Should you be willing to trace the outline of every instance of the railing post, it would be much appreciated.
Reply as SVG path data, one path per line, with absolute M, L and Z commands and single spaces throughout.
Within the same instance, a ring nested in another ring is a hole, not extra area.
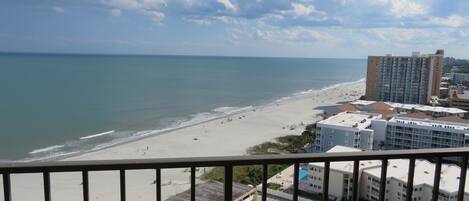
M 353 188 L 352 201 L 358 201 L 358 187 L 359 169 L 359 165 L 360 161 L 359 160 L 355 160 L 354 162 L 353 173 Z
M 89 181 L 88 172 L 89 171 L 86 170 L 82 171 L 82 180 L 83 196 L 83 200 L 85 201 L 89 201 Z
M 224 170 L 225 168 L 224 177 L 224 193 L 225 201 L 232 201 L 232 184 L 233 170 L 233 166 L 229 165 L 225 165 Z
M 462 158 L 460 170 L 459 184 L 458 197 L 458 201 L 462 201 L 464 200 L 465 188 L 465 184 L 467 169 L 468 158 L 467 156 L 463 156 Z
M 267 185 L 268 173 L 268 166 L 267 164 L 263 164 L 263 169 L 262 186 L 262 201 L 267 201 L 267 191 L 268 183 Z
M 125 169 L 122 169 L 118 172 L 120 172 L 120 195 L 121 201 L 126 201 L 126 182 L 125 173 Z
M 50 182 L 50 173 L 46 171 L 47 172 L 43 172 L 43 177 L 44 193 L 44 200 L 46 201 L 50 201 L 51 199 Z
M 293 201 L 298 201 L 298 195 L 299 179 L 299 164 L 297 163 L 295 163 L 294 166 L 293 184 Z
M 379 200 L 381 201 L 385 201 L 386 188 L 387 178 L 387 173 L 388 161 L 387 159 L 383 159 L 381 162 L 381 174 L 380 185 Z
M 161 193 L 162 195 L 161 190 L 161 170 L 162 169 L 158 168 L 156 170 L 156 178 L 155 182 L 156 188 L 156 199 L 157 201 L 161 201 Z
M 434 178 L 432 194 L 432 201 L 438 201 L 439 193 L 440 178 L 441 174 L 441 168 L 442 158 L 440 157 L 438 157 L 436 161 L 435 167 Z
M 4 201 L 11 201 L 11 187 L 10 174 L 8 173 L 3 173 L 3 185 Z
M 323 191 L 322 200 L 324 201 L 328 201 L 329 195 L 329 185 L 328 187 L 329 181 L 330 163 L 329 161 L 326 161 L 324 165 L 325 165 L 324 167 L 323 184 Z
M 191 167 L 191 201 L 195 201 L 196 193 L 196 169 L 195 167 Z
M 412 196 L 414 188 L 413 185 L 414 176 L 415 164 L 415 158 L 411 158 L 412 159 L 409 159 L 408 175 L 407 179 L 408 179 L 407 183 L 406 196 L 406 201 L 413 201 Z

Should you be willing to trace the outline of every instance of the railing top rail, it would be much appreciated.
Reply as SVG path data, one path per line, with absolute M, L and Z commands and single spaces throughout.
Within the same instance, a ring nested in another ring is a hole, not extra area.
M 403 150 L 379 151 L 350 152 L 330 153 L 310 153 L 298 154 L 276 155 L 260 155 L 238 156 L 193 157 L 187 158 L 172 158 L 150 159 L 133 159 L 111 160 L 72 161 L 51 161 L 0 163 L 0 173 L 18 173 L 41 172 L 45 171 L 54 172 L 63 172 L 87 170 L 92 171 L 130 169 L 178 168 L 191 167 L 223 166 L 228 165 L 283 164 L 317 162 L 324 162 L 364 160 L 400 159 L 423 158 L 465 156 L 469 156 L 469 148 L 445 148 L 441 149 L 425 149 Z

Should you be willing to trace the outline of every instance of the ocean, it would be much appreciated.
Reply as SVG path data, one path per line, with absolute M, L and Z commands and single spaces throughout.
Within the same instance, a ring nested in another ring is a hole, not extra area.
M 0 160 L 20 160 L 24 161 L 53 159 L 79 153 L 101 149 L 117 144 L 160 133 L 171 129 L 198 123 L 267 104 L 280 99 L 322 89 L 342 83 L 356 81 L 364 78 L 366 74 L 366 59 L 265 58 L 190 56 L 160 56 L 26 54 L 1 53 L 0 58 Z

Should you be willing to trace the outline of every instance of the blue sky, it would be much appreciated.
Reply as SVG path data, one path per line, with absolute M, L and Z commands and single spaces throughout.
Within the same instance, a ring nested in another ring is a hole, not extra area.
M 0 5 L 0 51 L 17 52 L 97 53 L 114 54 L 171 54 L 237 56 L 311 57 L 363 58 L 369 55 L 382 55 L 387 53 L 407 55 L 414 51 L 431 53 L 440 48 L 445 49 L 446 55 L 461 58 L 469 58 L 469 1 L 465 0 L 274 0 L 1 0 Z

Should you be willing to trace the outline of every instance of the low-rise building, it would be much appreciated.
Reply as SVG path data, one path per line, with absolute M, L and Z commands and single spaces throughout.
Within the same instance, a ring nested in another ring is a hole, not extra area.
M 408 175 L 409 160 L 405 159 L 388 160 L 385 197 L 385 200 L 391 201 L 406 200 L 407 177 Z M 435 166 L 435 164 L 425 160 L 416 160 L 415 165 L 412 200 L 419 201 L 424 201 L 431 200 L 432 194 Z M 460 167 L 455 165 L 442 164 L 441 168 L 439 198 L 438 200 L 445 201 L 453 201 L 457 200 L 458 186 L 459 183 Z M 361 172 L 359 195 L 361 199 L 368 200 L 379 200 L 379 196 L 381 176 L 381 166 L 376 166 L 365 169 Z M 469 200 L 468 186 L 469 182 L 468 180 L 466 180 L 465 197 L 465 201 Z
M 415 104 L 408 104 L 396 103 L 388 102 L 385 104 L 387 104 L 394 108 L 395 111 L 402 114 L 403 113 L 412 113 L 419 112 L 436 117 L 442 117 L 455 115 L 458 116 L 463 117 L 466 112 L 468 111 L 457 108 L 449 107 L 434 106 Z
M 347 146 L 350 147 L 369 150 L 373 149 L 373 137 L 374 132 L 372 128 L 372 120 L 380 119 L 382 115 L 373 113 L 359 112 L 342 112 L 338 114 L 321 121 L 316 124 L 316 144 L 320 152 L 324 152 L 337 145 Z
M 345 104 L 343 104 L 342 107 L 346 108 L 351 108 L 345 111 L 364 111 L 372 113 L 376 113 L 380 114 L 385 118 L 396 116 L 403 113 L 408 113 L 421 112 L 435 117 L 439 117 L 456 115 L 462 117 L 467 111 L 462 109 L 449 107 L 433 106 L 417 104 L 409 104 L 389 102 L 375 101 L 371 101 L 358 100 Z M 343 105 L 348 105 L 350 106 L 344 107 Z M 356 110 L 350 110 L 354 108 Z
M 353 192 L 353 161 L 346 161 L 342 162 L 336 162 L 330 163 L 329 188 L 329 196 L 334 200 L 341 201 L 350 200 Z M 406 200 L 406 194 L 409 160 L 405 159 L 388 160 L 386 183 L 385 200 L 392 201 Z M 380 185 L 381 179 L 381 161 L 372 160 L 370 161 L 360 161 L 359 171 L 358 194 L 361 200 L 368 200 L 375 201 L 379 200 Z M 424 201 L 431 200 L 433 185 L 435 165 L 427 160 L 416 160 L 415 165 L 412 200 L 419 201 Z M 457 200 L 458 186 L 459 183 L 460 167 L 455 165 L 442 164 L 441 168 L 439 200 L 444 201 L 453 201 Z M 320 194 L 323 188 L 324 163 L 308 163 L 309 175 L 307 181 L 300 183 L 299 189 L 308 192 Z M 340 146 L 336 146 L 328 151 L 328 153 L 337 152 L 358 152 L 363 150 Z M 469 201 L 469 180 L 466 180 L 465 191 L 465 201 Z
M 388 149 L 409 149 L 432 148 L 439 148 L 460 147 L 469 146 L 469 125 L 466 120 L 459 118 L 455 119 L 449 118 L 431 119 L 423 114 L 417 114 L 412 114 L 411 115 L 394 117 L 387 122 L 386 133 L 386 139 L 385 144 Z
M 349 200 L 352 198 L 353 186 L 353 169 L 354 161 L 345 161 L 343 162 L 336 162 L 330 163 L 329 188 L 329 196 L 335 200 L 339 201 L 344 200 Z M 323 185 L 324 163 L 309 163 L 308 166 L 309 176 L 307 180 L 300 183 L 299 189 L 305 191 L 318 194 L 322 193 Z M 330 153 L 345 152 L 360 152 L 361 150 L 343 146 L 336 146 L 326 152 Z M 359 167 L 360 173 L 365 169 L 372 167 L 380 167 L 380 161 L 361 161 Z
M 394 121 L 400 117 L 409 117 L 432 120 L 449 124 L 455 123 L 460 124 L 465 124 L 469 125 L 469 121 L 462 118 L 468 115 L 468 111 L 457 108 L 434 106 L 415 104 L 408 104 L 388 102 L 376 101 L 358 100 L 339 105 L 335 105 L 336 111 L 346 111 L 347 116 L 353 116 L 353 114 L 368 113 L 381 115 L 381 118 L 374 118 L 369 122 L 371 126 L 369 127 L 373 132 L 373 149 L 384 149 L 386 144 L 387 136 L 393 132 L 388 134 L 387 129 L 388 120 L 395 117 Z M 326 151 L 331 147 L 335 145 L 343 145 L 358 148 L 355 146 L 345 143 L 343 139 L 335 140 L 335 135 L 329 138 L 321 136 L 321 132 L 325 133 L 331 133 L 328 129 L 320 132 L 318 128 L 319 137 L 314 147 L 318 147 L 322 146 L 323 148 L 315 150 L 321 152 Z M 346 121 L 340 122 L 341 118 L 336 116 L 341 115 L 345 118 L 343 112 L 338 112 L 324 121 L 317 124 L 326 123 L 330 125 L 342 124 L 342 128 L 354 118 L 350 118 Z M 394 147 L 394 142 L 391 143 L 391 148 L 399 149 L 399 147 Z M 333 127 L 337 130 L 339 125 Z M 329 108 L 329 111 L 335 111 Z M 360 147 L 363 149 L 368 149 L 366 148 Z M 335 131 L 336 134 L 339 131 Z M 396 136 L 390 136 L 394 138 Z

